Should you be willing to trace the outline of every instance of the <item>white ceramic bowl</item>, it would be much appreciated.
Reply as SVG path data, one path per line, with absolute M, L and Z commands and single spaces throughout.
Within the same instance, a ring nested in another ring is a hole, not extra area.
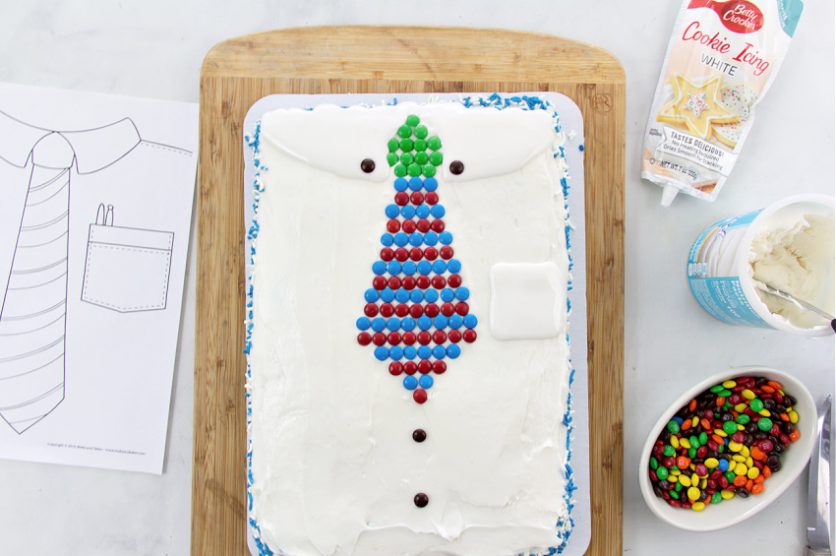
M 721 529 L 736 524 L 758 513 L 784 492 L 796 479 L 805 467 L 809 459 L 815 442 L 817 413 L 814 401 L 809 391 L 801 382 L 784 372 L 764 367 L 746 367 L 733 369 L 710 377 L 700 382 L 677 398 L 661 416 L 652 429 L 644 445 L 641 455 L 638 472 L 642 495 L 649 508 L 661 519 L 677 527 L 692 531 L 709 531 Z M 801 436 L 781 455 L 782 465 L 781 470 L 772 474 L 770 478 L 764 481 L 765 489 L 762 493 L 745 498 L 735 497 L 715 505 L 710 504 L 701 512 L 669 506 L 664 500 L 655 495 L 648 473 L 648 463 L 655 440 L 678 410 L 703 391 L 726 380 L 745 375 L 762 376 L 782 383 L 785 392 L 793 396 L 797 401 L 795 408 L 800 417 L 797 426 Z

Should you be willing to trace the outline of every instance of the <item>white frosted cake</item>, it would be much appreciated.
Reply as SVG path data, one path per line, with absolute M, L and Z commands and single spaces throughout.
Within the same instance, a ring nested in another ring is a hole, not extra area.
M 514 99 L 485 105 L 457 102 L 274 110 L 263 117 L 253 144 L 257 168 L 253 260 L 248 307 L 249 494 L 251 527 L 259 553 L 296 555 L 442 555 L 485 556 L 556 553 L 563 550 L 572 528 L 571 418 L 567 288 L 570 278 L 564 179 L 566 171 L 556 113 L 537 99 Z

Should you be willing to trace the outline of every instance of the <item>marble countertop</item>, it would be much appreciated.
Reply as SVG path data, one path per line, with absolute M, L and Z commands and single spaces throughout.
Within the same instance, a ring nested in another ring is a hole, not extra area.
M 204 53 L 214 44 L 228 37 L 277 28 L 323 24 L 404 24 L 500 27 L 549 33 L 593 43 L 611 51 L 621 60 L 627 74 L 626 183 L 624 553 L 651 556 L 676 552 L 678 556 L 701 555 L 715 546 L 736 546 L 764 556 L 800 554 L 804 544 L 803 517 L 806 483 L 799 481 L 767 510 L 742 524 L 711 534 L 687 533 L 663 524 L 648 511 L 639 493 L 637 475 L 639 451 L 652 424 L 671 401 L 701 377 L 736 365 L 761 364 L 788 370 L 801 378 L 819 399 L 834 388 L 834 341 L 793 337 L 766 330 L 731 327 L 712 320 L 692 300 L 683 274 L 687 249 L 702 229 L 717 219 L 743 213 L 797 192 L 834 193 L 834 3 L 810 1 L 778 79 L 759 109 L 758 121 L 728 185 L 713 205 L 682 197 L 669 210 L 659 206 L 660 190 L 639 180 L 640 139 L 679 2 L 637 0 L 632 2 L 531 0 L 523 5 L 487 0 L 452 3 L 444 0 L 424 0 L 421 5 L 369 0 L 308 2 L 302 0 L 230 2 L 219 0 L 125 0 L 109 3 L 78 0 L 35 0 L 5 4 L 0 22 L 1 81 L 197 102 L 199 69 Z M 160 476 L 0 461 L 0 554 L 134 555 L 185 555 L 189 548 L 194 348 L 195 268 L 192 253 L 178 359 L 165 473 Z

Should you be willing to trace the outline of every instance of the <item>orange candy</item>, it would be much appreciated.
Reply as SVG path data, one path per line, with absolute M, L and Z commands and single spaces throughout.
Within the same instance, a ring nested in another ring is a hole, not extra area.
M 762 471 L 762 476 L 766 478 L 768 478 L 771 476 L 772 472 L 769 466 L 764 466 L 763 470 Z
M 765 488 L 764 484 L 761 482 L 762 483 L 755 484 L 752 488 L 751 492 L 754 494 L 759 494 L 763 492 Z
M 700 420 L 700 424 L 703 429 L 707 430 L 711 430 L 711 423 L 705 418 L 704 418 Z
M 687 419 L 685 420 L 684 420 L 681 426 L 681 430 L 683 431 L 688 430 L 690 429 L 692 425 L 692 421 Z
M 800 433 L 798 429 L 794 429 L 790 434 L 789 437 L 792 442 L 793 442 L 797 441 L 800 437 Z
M 751 456 L 754 460 L 759 461 L 764 461 L 767 459 L 767 455 L 759 448 L 756 446 L 751 447 Z
M 733 485 L 737 487 L 742 487 L 746 485 L 748 479 L 745 475 L 741 475 L 736 477 L 733 481 Z

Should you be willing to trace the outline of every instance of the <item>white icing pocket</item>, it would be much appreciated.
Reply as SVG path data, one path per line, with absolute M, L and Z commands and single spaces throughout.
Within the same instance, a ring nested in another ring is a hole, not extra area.
M 563 305 L 565 301 L 565 292 L 561 285 L 558 266 L 552 262 L 541 263 L 497 263 L 491 268 L 490 330 L 493 336 L 500 340 L 545 339 L 555 337 L 559 334 L 562 328 Z

